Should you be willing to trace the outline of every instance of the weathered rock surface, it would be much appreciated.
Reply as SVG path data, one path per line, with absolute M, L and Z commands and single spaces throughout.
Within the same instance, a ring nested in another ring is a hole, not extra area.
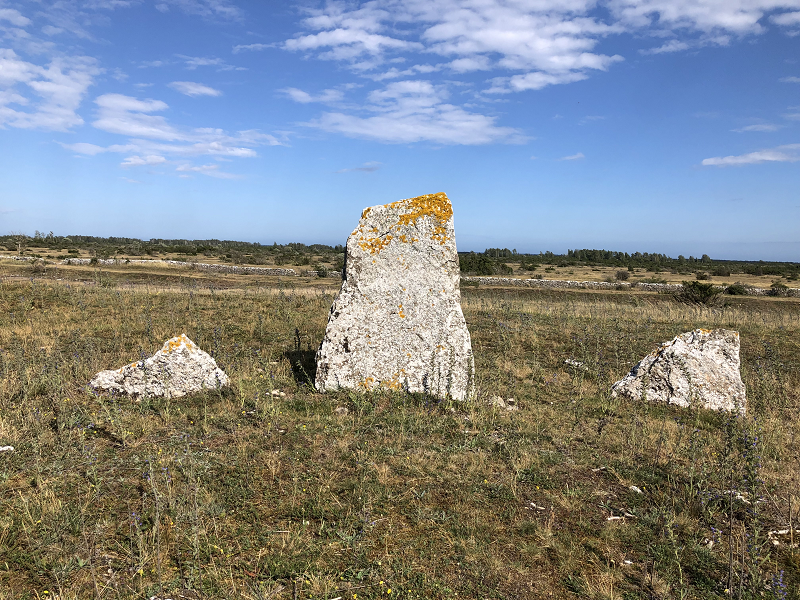
M 216 364 L 215 360 L 191 341 L 186 335 L 182 334 L 165 342 L 164 346 L 153 356 L 145 360 L 129 364 L 119 369 L 102 371 L 96 374 L 89 384 L 94 390 L 136 397 L 163 397 L 176 398 L 207 389 L 217 389 L 228 385 L 228 377 Z
M 343 388 L 360 390 L 393 389 L 427 393 L 442 398 L 466 399 L 473 393 L 474 365 L 470 337 L 460 305 L 459 270 L 451 204 L 444 192 L 413 198 L 365 209 L 358 226 L 348 238 L 344 281 L 331 309 L 325 337 L 317 353 L 316 388 L 321 391 Z
M 738 332 L 724 329 L 710 330 L 698 329 L 680 335 L 647 356 L 635 366 L 627 376 L 612 386 L 612 396 L 622 395 L 630 398 L 669 403 L 684 407 L 695 406 L 716 410 L 739 411 L 744 412 L 746 407 L 746 390 L 740 374 L 740 341 Z

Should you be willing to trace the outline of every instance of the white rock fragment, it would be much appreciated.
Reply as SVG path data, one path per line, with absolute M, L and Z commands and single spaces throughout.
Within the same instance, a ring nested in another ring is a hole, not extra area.
M 215 360 L 191 341 L 186 335 L 182 334 L 165 342 L 164 346 L 155 355 L 142 361 L 132 363 L 116 370 L 101 371 L 90 381 L 89 386 L 97 391 L 106 392 L 135 397 L 164 397 L 175 398 L 198 392 L 205 389 L 218 389 L 228 385 L 229 381 L 227 376 L 216 364 Z
M 474 365 L 470 337 L 460 305 L 459 272 L 451 204 L 446 194 L 438 193 L 364 209 L 358 226 L 348 238 L 344 281 L 331 309 L 325 337 L 317 353 L 316 387 L 320 392 L 342 388 L 360 390 L 389 389 L 426 393 L 441 398 L 450 397 L 461 400 L 472 396 Z
M 15 450 L 16 449 L 12 446 L 9 445 L 5 446 L 0 447 L 0 452 L 14 452 Z
M 746 392 L 740 373 L 740 341 L 738 332 L 724 329 L 710 330 L 698 329 L 680 335 L 647 356 L 634 367 L 628 375 L 612 386 L 612 395 L 672 404 L 684 407 L 695 406 L 708 409 L 746 412 Z
M 514 398 L 503 399 L 502 397 L 498 396 L 491 396 L 488 400 L 489 405 L 496 408 L 500 410 L 504 410 L 510 412 L 518 411 L 519 409 Z

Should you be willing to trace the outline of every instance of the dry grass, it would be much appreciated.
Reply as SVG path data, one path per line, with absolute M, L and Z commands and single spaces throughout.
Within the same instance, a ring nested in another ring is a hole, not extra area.
M 181 274 L 182 280 L 164 279 L 159 271 L 136 280 L 122 271 L 99 285 L 49 280 L 8 280 L 0 282 L 0 444 L 17 448 L 0 456 L 0 598 L 575 598 L 724 598 L 731 565 L 744 597 L 782 598 L 768 579 L 782 570 L 788 598 L 800 599 L 800 551 L 765 544 L 765 531 L 788 526 L 792 494 L 794 524 L 800 513 L 800 303 L 751 298 L 714 310 L 681 305 L 664 296 L 556 291 L 467 289 L 462 300 L 473 338 L 480 394 L 517 398 L 521 411 L 501 414 L 480 401 L 460 404 L 395 394 L 315 394 L 308 384 L 334 289 L 307 284 L 302 290 L 245 277 Z M 730 420 L 721 415 L 628 403 L 608 397 L 608 387 L 656 344 L 697 326 L 737 328 L 742 334 L 743 369 L 752 419 Z M 125 363 L 157 349 L 165 339 L 183 332 L 214 356 L 234 382 L 230 389 L 177 400 L 126 401 L 89 395 L 83 387 L 96 371 Z M 733 488 L 746 494 L 755 459 L 765 486 L 755 491 L 764 501 L 749 505 L 726 492 Z M 757 454 L 748 455 L 747 444 L 758 430 Z M 567 357 L 583 362 L 587 370 L 567 368 Z

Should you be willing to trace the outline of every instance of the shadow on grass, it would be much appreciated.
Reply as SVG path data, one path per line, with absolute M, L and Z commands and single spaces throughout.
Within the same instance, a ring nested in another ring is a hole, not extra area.
M 296 382 L 300 385 L 307 384 L 313 388 L 316 375 L 316 351 L 312 350 L 293 350 L 284 352 L 284 357 L 288 359 L 291 365 L 292 374 Z

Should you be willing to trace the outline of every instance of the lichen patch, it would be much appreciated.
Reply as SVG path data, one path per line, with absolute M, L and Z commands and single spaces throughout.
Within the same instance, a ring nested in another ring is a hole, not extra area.
M 362 213 L 362 223 L 358 243 L 362 250 L 373 255 L 379 254 L 394 238 L 403 243 L 414 243 L 420 239 L 401 232 L 403 227 L 416 226 L 419 219 L 428 217 L 433 220 L 433 230 L 431 234 L 431 238 L 443 245 L 449 240 L 447 225 L 453 214 L 452 206 L 445 193 L 435 193 L 398 201 L 384 205 L 385 208 L 402 211 L 396 223 L 389 227 L 389 231 L 395 231 L 396 236 L 388 233 L 381 235 L 373 226 L 368 233 L 363 231 L 363 221 L 370 213 L 370 208 L 365 209 Z

